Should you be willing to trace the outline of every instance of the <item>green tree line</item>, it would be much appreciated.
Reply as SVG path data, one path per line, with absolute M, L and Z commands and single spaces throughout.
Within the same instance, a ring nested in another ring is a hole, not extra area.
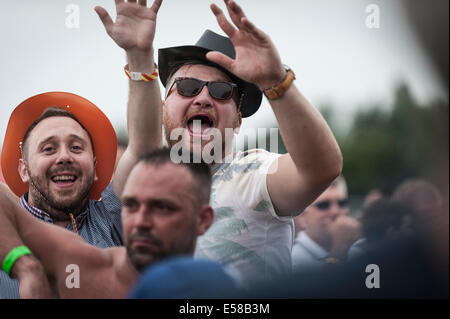
M 346 178 L 350 194 L 364 196 L 371 189 L 378 188 L 386 195 L 390 195 L 394 187 L 408 177 L 423 177 L 433 182 L 442 189 L 448 189 L 449 112 L 448 101 L 438 100 L 422 105 L 415 101 L 406 84 L 399 84 L 394 91 L 394 101 L 392 107 L 383 107 L 375 105 L 368 105 L 361 107 L 352 120 L 348 131 L 343 132 L 336 127 L 334 116 L 333 107 L 329 105 L 320 109 L 335 134 L 342 151 L 344 164 L 343 169 L 343 174 Z M 279 140 L 280 152 L 286 152 L 280 136 Z

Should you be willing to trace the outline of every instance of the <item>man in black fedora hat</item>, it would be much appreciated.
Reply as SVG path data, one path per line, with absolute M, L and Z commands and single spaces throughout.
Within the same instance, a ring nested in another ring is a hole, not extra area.
M 164 131 L 167 142 L 172 148 L 174 161 L 185 160 L 179 157 L 186 148 L 212 164 L 213 178 L 211 203 L 215 211 L 215 221 L 209 231 L 199 239 L 195 255 L 220 261 L 245 282 L 249 283 L 290 270 L 290 257 L 294 234 L 292 217 L 302 211 L 340 174 L 342 166 L 342 155 L 334 137 L 323 117 L 307 100 L 294 85 L 294 71 L 284 66 L 274 45 L 267 35 L 251 23 L 242 10 L 233 0 L 224 0 L 232 23 L 228 21 L 223 12 L 217 5 L 211 3 L 211 9 L 226 37 L 207 30 L 195 45 L 176 46 L 158 50 L 160 80 L 166 89 L 162 106 L 158 95 L 149 95 L 144 83 L 130 91 L 130 99 L 147 94 L 146 104 L 150 105 L 156 115 L 162 110 Z M 157 14 L 142 1 L 116 1 L 118 16 L 114 23 L 104 9 L 97 10 L 108 32 L 119 45 L 134 53 L 136 58 L 129 67 L 136 81 L 157 73 L 153 60 L 153 40 Z M 253 115 L 260 106 L 263 92 L 276 116 L 283 140 L 289 153 L 281 155 L 258 149 L 234 153 L 230 145 L 244 118 Z M 159 136 L 161 128 L 147 126 L 142 128 L 150 139 Z

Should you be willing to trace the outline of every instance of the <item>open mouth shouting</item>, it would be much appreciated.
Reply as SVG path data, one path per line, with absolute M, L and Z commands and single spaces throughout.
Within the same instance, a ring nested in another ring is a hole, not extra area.
M 206 113 L 197 113 L 190 116 L 187 121 L 187 125 L 186 126 L 189 131 L 190 135 L 194 136 L 195 135 L 200 136 L 208 134 L 211 130 L 211 129 L 215 127 L 214 119 L 210 114 Z

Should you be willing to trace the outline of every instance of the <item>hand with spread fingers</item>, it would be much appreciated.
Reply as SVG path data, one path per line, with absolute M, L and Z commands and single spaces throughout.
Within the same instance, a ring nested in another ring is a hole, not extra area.
M 97 6 L 95 10 L 99 16 L 108 34 L 118 45 L 129 53 L 140 54 L 144 54 L 149 52 L 153 52 L 153 41 L 155 33 L 156 22 L 157 14 L 163 0 L 155 0 L 151 7 L 147 8 L 147 0 L 130 0 L 126 1 L 122 0 L 115 0 L 117 15 L 115 23 L 104 8 Z
M 130 80 L 130 92 L 127 107 L 127 127 L 129 139 L 128 146 L 117 165 L 113 181 L 113 187 L 116 194 L 121 194 L 128 176 L 139 157 L 155 148 L 161 147 L 162 139 L 160 130 L 162 117 L 161 112 L 161 101 L 159 83 L 156 79 L 158 75 L 158 70 L 154 60 L 154 49 L 153 44 L 155 33 L 157 15 L 163 0 L 154 0 L 152 6 L 147 8 L 147 0 L 115 0 L 117 15 L 115 23 L 104 8 L 96 6 L 95 9 L 105 28 L 107 33 L 115 42 L 118 46 L 125 50 L 127 59 L 125 69 Z M 130 72 L 138 74 L 137 78 L 131 79 Z
M 245 15 L 241 7 L 232 0 L 224 0 L 227 9 L 234 26 L 228 21 L 223 12 L 217 5 L 212 4 L 211 9 L 215 16 L 219 25 L 233 43 L 236 53 L 236 57 L 234 60 L 218 52 L 209 52 L 206 57 L 213 62 L 218 64 L 237 76 L 247 81 L 255 84 L 261 89 L 269 88 L 281 82 L 286 74 L 277 51 L 269 36 L 255 26 Z

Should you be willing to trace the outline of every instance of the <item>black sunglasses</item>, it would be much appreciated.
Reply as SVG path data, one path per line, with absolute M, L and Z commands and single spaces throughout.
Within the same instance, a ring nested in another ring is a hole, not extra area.
M 348 203 L 348 199 L 341 199 L 343 200 L 332 201 L 328 200 L 320 201 L 314 204 L 314 206 L 320 210 L 328 210 L 331 206 L 333 202 L 337 202 L 337 203 L 340 208 L 344 208 L 347 207 Z
M 237 84 L 229 82 L 219 81 L 204 81 L 194 78 L 176 78 L 172 84 L 167 94 L 166 99 L 173 91 L 173 87 L 176 83 L 176 88 L 178 93 L 183 96 L 188 97 L 193 97 L 199 94 L 202 90 L 205 85 L 207 86 L 210 96 L 216 99 L 221 100 L 228 100 L 233 96 L 233 92 L 236 87 L 237 89 Z

